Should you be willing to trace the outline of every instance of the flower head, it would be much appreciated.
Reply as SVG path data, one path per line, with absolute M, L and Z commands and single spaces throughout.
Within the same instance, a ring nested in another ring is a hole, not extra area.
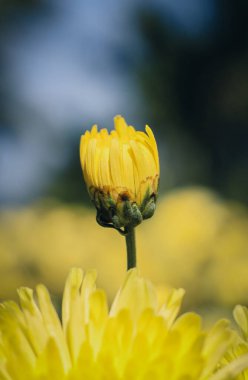
M 95 286 L 96 273 L 92 271 L 85 274 L 79 269 L 72 269 L 65 286 L 62 308 L 62 324 L 52 304 L 48 291 L 42 284 L 36 288 L 37 304 L 31 289 L 25 288 L 19 289 L 20 307 L 15 302 L 4 302 L 0 308 L 0 380 L 78 380 L 82 379 L 141 380 L 149 379 L 160 380 L 168 379 L 175 380 L 208 380 L 216 370 L 218 361 L 222 358 L 228 347 L 232 335 L 225 321 L 220 321 L 208 332 L 202 330 L 200 317 L 193 313 L 187 313 L 177 318 L 184 290 L 165 290 L 162 304 L 158 303 L 155 291 L 151 283 L 138 276 L 137 270 L 130 270 L 109 311 L 105 293 Z
M 128 227 L 133 227 L 141 223 L 141 220 L 149 218 L 153 215 L 157 196 L 159 177 L 159 160 L 157 146 L 152 130 L 146 125 L 146 132 L 136 131 L 133 126 L 128 126 L 123 117 L 117 115 L 114 119 L 115 129 L 109 133 L 105 128 L 98 131 L 96 124 L 93 126 L 90 132 L 88 131 L 81 137 L 80 150 L 80 156 L 83 173 L 88 190 L 97 210 L 97 221 L 104 226 L 111 226 L 118 229 Z

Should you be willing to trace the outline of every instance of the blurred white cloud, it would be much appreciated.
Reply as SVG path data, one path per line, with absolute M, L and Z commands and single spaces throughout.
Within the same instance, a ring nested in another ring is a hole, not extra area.
M 15 98 L 14 112 L 10 111 L 12 123 L 21 130 L 21 134 L 14 141 L 5 137 L 0 140 L 0 158 L 1 162 L 0 173 L 0 199 L 4 202 L 20 201 L 28 199 L 31 194 L 38 194 L 49 180 L 49 172 L 65 162 L 60 154 L 54 154 L 60 144 L 64 144 L 71 130 L 79 134 L 94 121 L 111 123 L 115 113 L 131 114 L 138 103 L 137 91 L 131 77 L 124 64 L 118 60 L 118 54 L 129 54 L 135 44 L 128 17 L 131 2 L 117 2 L 110 0 L 105 3 L 94 1 L 74 1 L 73 5 L 69 0 L 54 1 L 49 4 L 54 9 L 45 16 L 30 17 L 23 20 L 16 29 L 10 29 L 4 45 L 4 51 L 8 66 L 8 81 Z

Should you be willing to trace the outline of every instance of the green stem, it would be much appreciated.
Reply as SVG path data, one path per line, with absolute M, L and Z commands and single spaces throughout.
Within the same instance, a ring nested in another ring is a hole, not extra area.
M 127 270 L 136 267 L 136 253 L 135 234 L 135 229 L 133 228 L 129 228 L 126 235 L 125 234 L 127 253 Z

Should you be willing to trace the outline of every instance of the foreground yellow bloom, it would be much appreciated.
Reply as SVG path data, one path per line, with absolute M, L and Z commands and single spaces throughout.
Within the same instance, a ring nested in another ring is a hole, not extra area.
M 149 218 L 153 215 L 157 196 L 159 177 L 159 160 L 157 147 L 155 139 L 151 129 L 146 125 L 146 133 L 135 130 L 133 126 L 128 126 L 125 121 L 121 116 L 115 116 L 114 121 L 115 129 L 108 133 L 107 129 L 102 129 L 98 132 L 97 126 L 95 125 L 81 137 L 80 150 L 80 158 L 85 181 L 90 195 L 97 209 L 97 221 L 104 226 L 111 226 L 118 229 L 129 227 L 133 227 L 141 223 L 143 219 Z
M 109 311 L 105 293 L 95 286 L 96 272 L 88 272 L 84 277 L 81 269 L 72 269 L 65 286 L 62 308 L 62 324 L 51 302 L 47 289 L 42 285 L 37 286 L 37 303 L 35 302 L 32 289 L 20 288 L 19 293 L 21 308 L 15 302 L 6 302 L 1 305 L 0 312 L 0 380 L 95 380 L 99 379 L 118 380 L 164 379 L 175 380 L 218 380 L 227 378 L 221 376 L 223 370 L 215 372 L 219 362 L 229 346 L 232 334 L 226 321 L 220 321 L 208 333 L 202 330 L 200 317 L 193 313 L 187 313 L 176 319 L 183 295 L 183 290 L 165 290 L 163 296 L 163 304 L 159 304 L 152 284 L 139 277 L 136 270 L 130 270 Z M 234 379 L 230 372 L 228 379 Z

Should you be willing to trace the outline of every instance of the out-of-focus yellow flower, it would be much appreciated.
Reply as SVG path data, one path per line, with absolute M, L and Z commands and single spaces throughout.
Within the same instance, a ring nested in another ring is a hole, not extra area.
M 167 284 L 185 288 L 188 296 L 185 301 L 185 309 L 198 308 L 213 321 L 224 315 L 228 318 L 235 304 L 247 304 L 248 286 L 247 268 L 248 264 L 248 216 L 246 208 L 224 202 L 213 193 L 203 188 L 189 188 L 173 191 L 165 197 L 159 197 L 159 205 L 152 223 L 143 223 L 137 230 L 137 240 L 139 267 L 144 275 L 157 284 Z M 22 285 L 34 287 L 37 282 L 45 283 L 53 293 L 60 297 L 61 291 L 68 268 L 73 266 L 96 268 L 99 275 L 99 285 L 107 291 L 108 297 L 112 300 L 125 273 L 125 245 L 113 229 L 107 233 L 95 223 L 93 211 L 78 205 L 64 205 L 43 200 L 41 203 L 17 209 L 2 211 L 0 217 L 0 299 L 15 298 L 14 289 Z M 103 254 L 99 254 L 99 250 L 105 246 L 109 247 Z M 110 270 L 109 261 L 115 270 Z
M 177 287 L 184 287 L 190 296 L 187 301 L 200 305 L 209 304 L 213 307 L 219 306 L 230 307 L 231 311 L 236 303 L 247 303 L 248 287 L 247 267 L 248 263 L 248 218 L 247 209 L 242 205 L 225 202 L 214 193 L 205 188 L 194 187 L 172 191 L 167 196 L 159 198 L 159 206 L 151 224 L 148 226 L 144 223 L 137 233 L 142 233 L 142 238 L 138 237 L 143 247 L 141 260 L 145 263 L 150 261 L 150 252 L 154 251 L 153 260 L 156 265 L 154 273 L 152 273 L 148 263 L 147 268 L 142 268 L 143 273 L 154 281 L 164 281 Z M 156 239 L 150 239 L 150 237 L 156 236 Z
M 80 154 L 81 164 L 85 181 L 90 195 L 97 209 L 97 221 L 104 226 L 112 226 L 118 229 L 128 227 L 133 227 L 141 223 L 143 219 L 149 218 L 153 215 L 157 196 L 159 177 L 159 160 L 157 146 L 152 130 L 146 125 L 146 133 L 140 131 L 136 131 L 133 126 L 128 126 L 123 117 L 117 115 L 114 119 L 115 130 L 108 133 L 107 129 L 102 129 L 98 132 L 97 126 L 95 125 L 81 137 L 80 150 Z
M 151 283 L 138 276 L 136 269 L 129 271 L 121 288 L 117 294 L 109 312 L 105 292 L 95 287 L 96 272 L 92 271 L 84 275 L 80 269 L 72 269 L 65 286 L 62 308 L 62 324 L 51 302 L 48 290 L 41 284 L 36 289 L 38 304 L 34 299 L 33 291 L 28 288 L 19 288 L 20 306 L 13 302 L 6 302 L 0 305 L 0 380 L 50 380 L 109 379 L 114 380 L 163 379 L 180 380 L 185 379 L 196 380 L 211 379 L 231 342 L 232 334 L 226 321 L 220 321 L 208 332 L 202 330 L 200 317 L 193 313 L 188 313 L 176 318 L 184 292 L 182 289 L 169 291 L 165 291 L 162 306 L 158 303 L 155 291 Z M 229 379 L 233 379 L 229 372 Z

